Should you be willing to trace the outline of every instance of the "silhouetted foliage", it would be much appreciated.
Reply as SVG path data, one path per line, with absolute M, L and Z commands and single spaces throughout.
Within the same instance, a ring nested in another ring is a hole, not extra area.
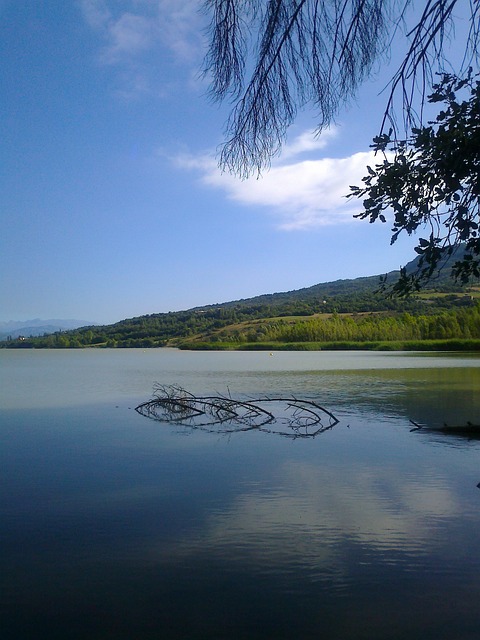
M 373 167 L 367 167 L 368 175 L 363 178 L 364 187 L 351 186 L 351 195 L 362 198 L 364 210 L 357 217 L 374 222 L 378 220 L 386 223 L 389 210 L 394 213 L 392 244 L 403 233 L 412 234 L 422 227 L 428 230 L 428 237 L 420 237 L 415 250 L 420 256 L 415 270 L 402 269 L 399 280 L 392 288 L 395 293 L 406 294 L 416 291 L 441 267 L 446 256 L 458 256 L 451 268 L 453 276 L 463 283 L 480 277 L 480 239 L 478 235 L 480 204 L 480 81 L 470 71 L 462 80 L 451 74 L 444 74 L 429 97 L 429 102 L 444 104 L 435 120 L 419 128 L 413 128 L 410 139 L 399 141 L 392 140 L 392 132 L 376 137 L 373 147 L 381 155 L 382 161 Z M 459 94 L 467 96 L 462 102 L 458 98 Z
M 394 97 L 399 94 L 404 123 L 408 127 L 419 124 L 416 114 L 421 118 L 421 106 L 431 84 L 434 71 L 441 70 L 445 62 L 445 41 L 455 37 L 455 21 L 463 9 L 470 18 L 470 28 L 462 44 L 464 50 L 463 69 L 477 60 L 479 1 L 429 0 L 419 3 L 407 0 L 249 0 L 205 0 L 205 9 L 211 15 L 210 46 L 205 61 L 205 73 L 212 76 L 211 95 L 218 100 L 232 99 L 233 104 L 220 161 L 222 166 L 242 176 L 267 167 L 272 156 L 279 152 L 285 139 L 286 130 L 293 121 L 298 109 L 310 102 L 318 112 L 318 131 L 331 123 L 342 105 L 356 94 L 358 86 L 372 73 L 375 64 L 386 59 L 388 53 L 405 34 L 406 50 L 401 63 L 392 78 L 386 101 L 384 123 L 388 121 L 395 127 Z M 419 93 L 419 110 L 413 109 Z M 413 17 L 413 26 L 408 26 L 408 17 Z

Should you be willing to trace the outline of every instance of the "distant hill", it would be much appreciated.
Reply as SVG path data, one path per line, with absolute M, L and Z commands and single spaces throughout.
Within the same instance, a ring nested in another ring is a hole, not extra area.
M 375 329 L 372 323 L 379 321 L 371 319 L 372 326 L 362 329 L 364 335 L 384 335 L 390 340 L 394 334 L 403 335 L 402 329 L 393 325 L 405 312 L 411 317 L 438 316 L 443 318 L 427 330 L 419 326 L 418 332 L 438 337 L 448 336 L 462 339 L 463 334 L 457 320 L 450 321 L 455 330 L 444 326 L 446 321 L 442 315 L 475 307 L 480 295 L 480 286 L 467 287 L 452 282 L 449 265 L 432 281 L 429 289 L 407 299 L 390 297 L 379 291 L 380 275 L 322 283 L 296 290 L 269 294 L 217 304 L 198 307 L 183 311 L 153 314 L 127 319 L 114 324 L 101 326 L 91 325 L 71 330 L 58 330 L 50 335 L 43 336 L 45 325 L 41 336 L 28 338 L 26 327 L 22 327 L 22 338 L 15 338 L 10 331 L 10 339 L 2 342 L 1 347 L 17 348 L 141 347 L 180 346 L 187 348 L 218 348 L 223 344 L 259 344 L 268 340 L 290 342 L 319 341 L 314 337 L 321 334 L 318 323 L 328 321 L 330 317 L 350 316 L 362 321 L 366 314 L 391 319 Z M 466 337 L 480 338 L 480 331 L 475 328 L 476 314 L 468 320 L 469 326 L 464 332 Z M 391 271 L 386 280 L 393 283 L 398 277 L 399 271 Z M 412 261 L 407 269 L 415 269 L 416 262 Z M 348 335 L 347 327 L 342 334 Z M 468 321 L 463 319 L 463 327 Z
M 86 321 L 71 319 L 52 319 L 44 320 L 38 319 L 23 321 L 14 321 L 0 322 L 0 340 L 5 340 L 9 336 L 14 339 L 20 336 L 28 337 L 35 336 L 42 336 L 45 334 L 51 334 L 59 331 L 75 329 L 88 325 L 90 326 L 96 324 L 90 321 Z

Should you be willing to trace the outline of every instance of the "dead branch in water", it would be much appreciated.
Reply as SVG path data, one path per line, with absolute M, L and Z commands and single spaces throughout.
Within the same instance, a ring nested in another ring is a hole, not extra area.
M 450 435 L 467 436 L 471 438 L 476 437 L 480 437 L 480 425 L 471 423 L 467 421 L 466 424 L 449 425 L 445 423 L 442 425 L 432 425 L 428 426 L 419 424 L 410 419 L 410 423 L 415 426 L 409 430 L 413 432 L 421 430 L 425 432 L 446 434 Z
M 334 427 L 339 421 L 332 413 L 312 400 L 298 399 L 294 397 L 266 397 L 253 400 L 242 400 L 223 395 L 211 396 L 196 396 L 177 385 L 163 385 L 156 383 L 154 387 L 154 398 L 137 406 L 136 411 L 142 415 L 160 421 L 218 433 L 230 433 L 239 431 L 258 430 L 294 438 L 303 437 L 313 437 Z

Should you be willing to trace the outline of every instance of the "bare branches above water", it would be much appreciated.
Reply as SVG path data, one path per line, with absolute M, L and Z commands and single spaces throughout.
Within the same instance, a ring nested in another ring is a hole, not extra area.
M 158 421 L 210 432 L 224 434 L 255 430 L 295 438 L 314 437 L 334 427 L 339 421 L 332 413 L 314 401 L 292 397 L 263 397 L 251 400 L 235 399 L 229 395 L 197 396 L 176 385 L 164 385 L 156 383 L 154 388 L 152 399 L 137 406 L 136 411 L 142 415 Z

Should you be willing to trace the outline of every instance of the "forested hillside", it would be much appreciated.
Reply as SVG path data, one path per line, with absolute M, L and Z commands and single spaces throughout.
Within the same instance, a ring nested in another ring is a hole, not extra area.
M 159 347 L 164 346 L 177 346 L 183 348 L 257 348 L 281 347 L 287 348 L 309 343 L 315 348 L 325 348 L 326 344 L 350 342 L 354 343 L 432 340 L 480 340 L 480 318 L 479 313 L 480 287 L 463 287 L 453 283 L 446 273 L 441 275 L 430 290 L 406 299 L 390 297 L 379 291 L 379 276 L 370 277 L 319 284 L 300 290 L 271 294 L 183 311 L 154 314 L 129 319 L 110 325 L 85 327 L 38 337 L 21 336 L 3 341 L 0 345 L 4 348 Z

